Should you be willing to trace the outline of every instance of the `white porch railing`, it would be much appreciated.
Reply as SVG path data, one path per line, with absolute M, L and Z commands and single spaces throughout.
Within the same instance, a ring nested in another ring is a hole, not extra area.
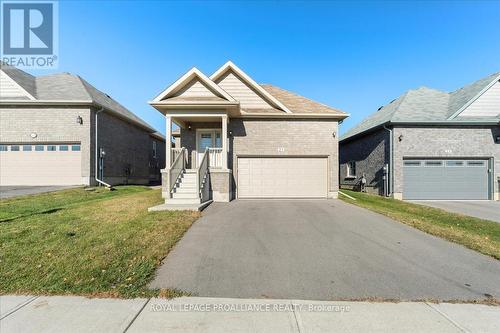
M 223 155 L 222 157 L 223 149 L 221 148 L 210 148 L 208 149 L 209 153 L 209 166 L 212 168 L 222 168 L 223 160 Z
M 175 161 L 177 157 L 181 152 L 183 148 L 171 148 L 171 161 Z
M 200 197 L 202 203 L 208 200 L 210 195 L 209 190 L 209 159 L 210 161 L 208 148 L 201 157 L 199 166 L 196 170 L 197 176 L 196 178 L 197 182 L 197 188 L 199 189 Z
M 172 190 L 175 185 L 177 181 L 177 180 L 182 173 L 186 166 L 187 155 L 187 151 L 185 148 L 181 148 L 180 147 L 179 152 L 173 161 L 172 165 L 171 166 L 169 175 L 170 187 L 170 191 Z

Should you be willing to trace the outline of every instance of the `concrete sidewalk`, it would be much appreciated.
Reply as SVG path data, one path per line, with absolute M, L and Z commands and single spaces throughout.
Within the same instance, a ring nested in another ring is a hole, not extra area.
M 179 332 L 335 332 L 386 332 L 390 331 L 407 332 L 500 332 L 500 307 L 487 305 L 413 302 L 389 303 L 304 301 L 183 297 L 172 300 L 160 299 L 93 299 L 69 296 L 36 297 L 22 296 L 0 296 L 0 332 Z

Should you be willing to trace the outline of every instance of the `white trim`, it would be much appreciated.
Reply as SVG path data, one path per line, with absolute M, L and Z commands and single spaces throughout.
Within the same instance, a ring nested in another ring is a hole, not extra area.
M 499 75 L 476 95 L 463 106 L 457 111 L 448 118 L 448 120 L 450 120 L 456 117 L 460 114 L 466 109 L 475 101 L 480 97 L 488 90 L 497 82 L 500 81 L 500 75 Z
M 249 76 L 234 64 L 230 60 L 223 65 L 214 73 L 209 78 L 214 82 L 224 74 L 228 70 L 232 70 L 248 84 L 266 98 L 270 102 L 287 113 L 291 113 L 291 111 L 282 103 L 263 88 Z
M 196 77 L 205 84 L 212 89 L 212 91 L 229 101 L 236 102 L 234 98 L 221 88 L 195 67 L 194 67 L 186 73 L 180 78 L 167 88 L 152 101 L 155 102 L 160 102 L 183 87 L 183 86 Z
M 233 118 L 295 118 L 325 118 L 344 119 L 350 116 L 350 114 L 340 114 L 318 113 L 282 113 L 284 114 L 276 113 L 246 113 L 244 112 L 240 115 Z
M 35 100 L 37 99 L 33 96 L 25 89 L 16 81 L 11 77 L 3 70 L 1 70 L 2 72 L 5 76 L 9 80 L 16 86 L 23 91 L 30 100 Z

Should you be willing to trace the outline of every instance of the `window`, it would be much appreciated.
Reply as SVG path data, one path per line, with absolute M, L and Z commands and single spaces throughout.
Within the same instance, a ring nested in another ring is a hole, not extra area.
M 425 166 L 436 167 L 442 166 L 443 165 L 442 161 L 426 161 L 425 164 Z
M 47 151 L 56 151 L 56 146 L 54 145 L 48 145 L 47 147 Z
M 32 146 L 30 145 L 23 145 L 23 151 L 32 151 Z
M 59 147 L 59 151 L 68 151 L 68 146 L 66 145 L 60 145 Z
M 464 165 L 464 162 L 463 161 L 459 161 L 449 160 L 450 161 L 446 161 L 446 166 L 451 167 L 459 167 Z
M 404 166 L 411 166 L 416 167 L 421 165 L 420 161 L 404 161 Z
M 36 145 L 35 147 L 35 151 L 44 151 L 44 146 L 42 145 Z
M 478 166 L 484 166 L 485 164 L 485 162 L 483 161 L 468 161 L 467 164 L 469 166 L 477 167 Z
M 153 158 L 156 158 L 157 156 L 157 146 L 156 141 L 153 141 L 152 144 L 152 148 Z
M 11 147 L 11 151 L 20 151 L 20 146 L 16 145 L 12 145 Z
M 0 145 L 0 151 L 7 151 L 8 149 L 7 150 L 7 145 Z
M 354 161 L 349 161 L 347 164 L 347 177 L 356 177 L 356 162 Z
M 80 145 L 72 145 L 71 148 L 72 151 L 80 151 L 81 149 Z

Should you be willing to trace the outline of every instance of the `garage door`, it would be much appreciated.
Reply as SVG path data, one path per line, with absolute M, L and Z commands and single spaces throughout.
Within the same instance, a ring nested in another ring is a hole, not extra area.
M 404 174 L 403 176 L 404 184 L 403 199 L 489 199 L 489 190 L 488 181 L 489 177 L 488 170 L 488 160 L 404 160 Z
M 323 198 L 327 196 L 327 158 L 279 157 L 240 157 L 238 160 L 238 187 L 237 189 L 239 198 Z
M 0 185 L 30 185 L 34 186 L 43 185 L 77 185 L 82 184 L 81 165 L 81 151 L 79 144 L 47 144 L 45 145 L 0 145 Z

